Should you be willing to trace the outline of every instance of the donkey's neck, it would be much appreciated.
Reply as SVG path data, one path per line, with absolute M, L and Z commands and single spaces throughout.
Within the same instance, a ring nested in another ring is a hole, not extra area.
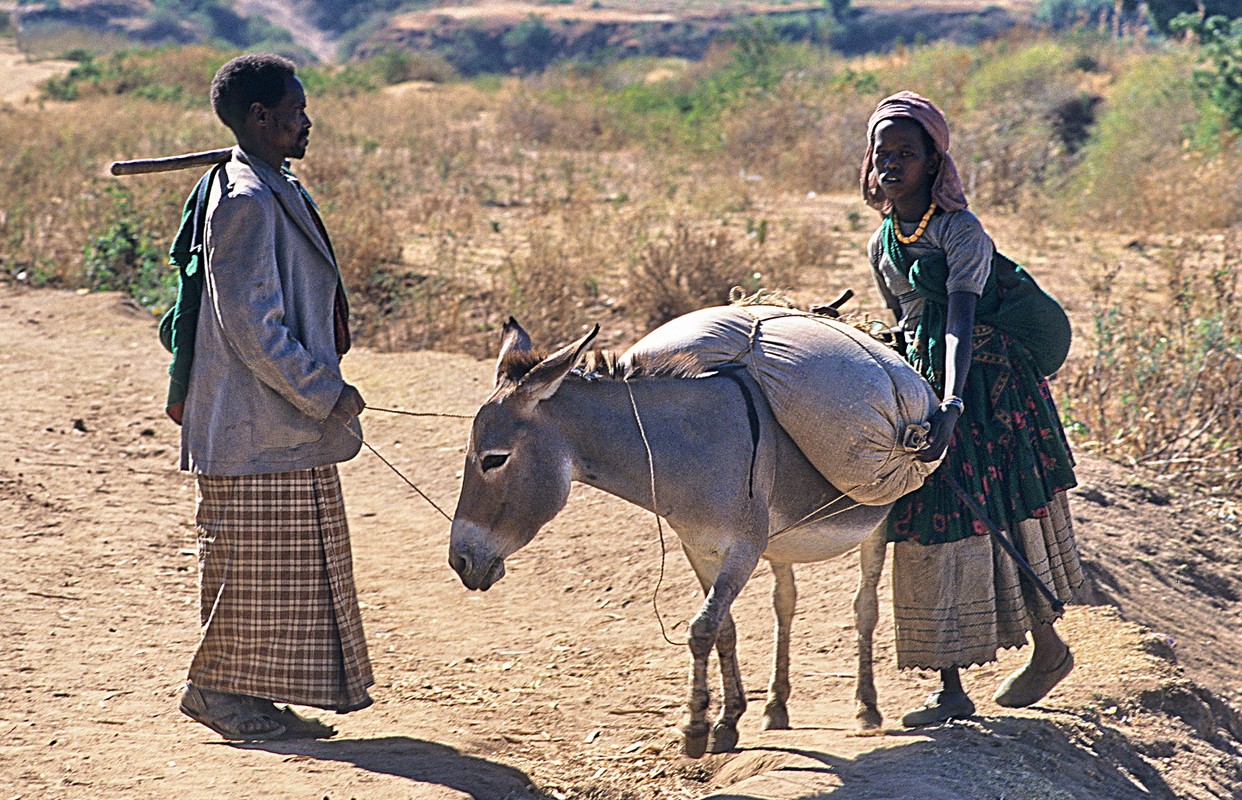
M 682 379 L 674 378 L 645 378 L 627 383 L 619 380 L 567 380 L 552 399 L 542 404 L 545 413 L 550 414 L 570 445 L 574 479 L 600 489 L 653 511 L 651 466 L 654 462 L 659 513 L 666 515 L 680 502 L 675 476 L 686 474 L 689 464 L 709 463 L 713 453 L 725 444 L 720 435 L 734 435 L 729 425 L 721 426 L 720 413 L 741 402 L 740 390 L 729 380 L 717 378 Z

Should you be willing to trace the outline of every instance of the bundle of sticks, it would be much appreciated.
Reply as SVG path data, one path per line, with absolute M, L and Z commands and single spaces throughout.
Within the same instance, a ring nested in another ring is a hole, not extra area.
M 219 149 L 158 158 L 140 159 L 112 162 L 109 170 L 112 175 L 121 176 L 154 173 L 209 166 L 227 161 L 231 158 L 232 148 Z

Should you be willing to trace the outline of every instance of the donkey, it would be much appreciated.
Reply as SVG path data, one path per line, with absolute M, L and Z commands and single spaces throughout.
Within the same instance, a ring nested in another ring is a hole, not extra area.
M 776 421 L 757 384 L 743 368 L 691 378 L 686 364 L 642 365 L 601 375 L 574 370 L 599 328 L 548 356 L 532 352 L 528 334 L 511 317 L 504 329 L 493 392 L 475 416 L 466 457 L 462 488 L 451 529 L 449 563 L 469 590 L 487 590 L 505 575 L 504 559 L 525 545 L 566 505 L 572 480 L 592 485 L 662 516 L 676 533 L 706 596 L 689 629 L 692 670 L 687 720 L 682 729 L 685 753 L 692 757 L 734 750 L 746 702 L 735 652 L 736 632 L 729 608 L 763 557 L 775 575 L 776 650 L 763 729 L 788 729 L 790 629 L 797 599 L 792 565 L 833 558 L 861 545 L 861 579 L 854 603 L 859 658 L 856 717 L 861 731 L 876 731 L 881 725 L 872 670 L 872 638 L 878 615 L 876 589 L 885 556 L 882 522 L 890 506 L 855 505 L 820 475 Z M 707 657 L 715 646 L 723 681 L 723 704 L 714 726 L 708 723 Z

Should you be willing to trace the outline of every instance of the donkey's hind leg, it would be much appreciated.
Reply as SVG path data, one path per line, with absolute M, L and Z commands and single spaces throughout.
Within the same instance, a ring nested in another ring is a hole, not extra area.
M 885 558 L 886 540 L 885 526 L 881 524 L 860 546 L 860 580 L 854 603 L 859 662 L 856 689 L 856 718 L 860 732 L 877 732 L 882 724 L 882 716 L 878 707 L 873 671 L 873 634 L 878 621 L 878 604 L 877 589 Z
M 737 727 L 738 721 L 746 709 L 746 700 L 736 653 L 736 628 L 731 613 L 723 619 L 716 641 L 716 648 L 721 672 L 723 701 L 720 713 L 712 729 L 707 752 L 716 753 L 730 752 L 736 747 L 739 737 Z
M 792 621 L 796 607 L 797 593 L 792 565 L 771 563 L 774 578 L 773 601 L 775 625 L 774 663 L 764 715 L 763 730 L 789 730 L 787 703 L 790 695 L 789 654 Z

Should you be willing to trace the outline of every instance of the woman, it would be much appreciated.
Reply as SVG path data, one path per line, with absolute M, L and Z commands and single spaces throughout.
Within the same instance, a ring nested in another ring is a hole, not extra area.
M 893 571 L 898 667 L 940 670 L 941 686 L 923 705 L 902 717 L 904 726 L 915 727 L 971 716 L 976 708 L 961 684 L 959 669 L 995 660 L 998 649 L 1024 646 L 1028 630 L 1034 645 L 1030 661 L 1006 680 L 992 698 L 1004 707 L 1027 707 L 1045 696 L 1073 668 L 1073 655 L 1052 626 L 1059 615 L 1019 572 L 1013 559 L 993 543 L 986 526 L 955 494 L 953 483 L 960 484 L 1002 529 L 1061 600 L 1068 600 L 1083 581 L 1065 492 L 1075 485 L 1072 459 L 1047 384 L 1032 352 L 1005 329 L 1012 320 L 994 313 L 1000 306 L 995 266 L 1003 263 L 979 221 L 970 211 L 949 150 L 949 130 L 942 112 L 930 100 L 906 91 L 882 100 L 868 124 L 868 147 L 860 175 L 864 200 L 885 217 L 868 247 L 876 282 L 906 341 L 905 355 L 944 399 L 932 417 L 926 460 L 946 459 L 921 488 L 897 501 L 889 517 L 889 540 L 895 542 Z M 988 309 L 987 325 L 976 313 Z

